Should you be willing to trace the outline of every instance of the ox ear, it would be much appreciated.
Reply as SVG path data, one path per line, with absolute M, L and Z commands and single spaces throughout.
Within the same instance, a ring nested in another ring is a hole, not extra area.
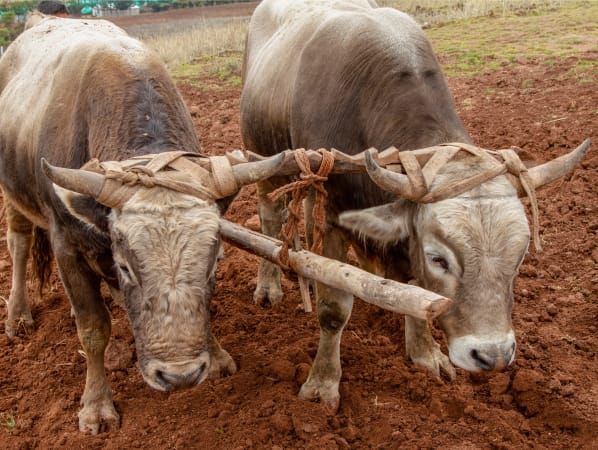
M 103 205 L 96 201 L 93 197 L 77 193 L 61 187 L 53 183 L 53 187 L 55 192 L 62 203 L 71 215 L 83 222 L 96 228 L 105 234 L 109 231 L 108 224 L 108 216 L 111 210 L 110 208 Z
M 402 199 L 395 202 L 375 207 L 360 210 L 343 212 L 339 216 L 339 224 L 343 227 L 348 229 L 356 233 L 361 237 L 366 237 L 379 242 L 386 244 L 397 242 L 406 239 L 409 235 L 410 225 L 411 209 L 405 200 Z

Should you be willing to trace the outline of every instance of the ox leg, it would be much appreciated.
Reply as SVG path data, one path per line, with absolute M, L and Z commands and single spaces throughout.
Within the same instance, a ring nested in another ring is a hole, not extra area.
M 439 345 L 434 339 L 427 321 L 409 316 L 405 316 L 405 338 L 407 354 L 414 363 L 427 368 L 437 377 L 441 378 L 441 372 L 445 374 L 450 380 L 454 380 L 456 376 L 456 372 L 448 357 L 442 352 Z
M 228 352 L 221 347 L 215 336 L 211 332 L 210 357 L 211 361 L 209 371 L 208 378 L 217 378 L 227 374 L 231 375 L 237 372 L 237 367 L 233 359 Z
M 283 216 L 283 204 L 282 200 L 273 202 L 268 198 L 268 194 L 274 190 L 276 186 L 269 180 L 265 180 L 257 183 L 259 211 L 262 232 L 267 235 L 273 237 L 277 237 L 282 227 Z M 261 304 L 269 300 L 273 306 L 282 300 L 283 294 L 281 286 L 281 273 L 280 269 L 277 265 L 262 259 L 259 264 L 257 285 L 253 295 L 255 304 Z
M 25 332 L 30 332 L 33 328 L 34 324 L 29 306 L 27 300 L 26 277 L 26 268 L 32 241 L 32 224 L 24 216 L 19 213 L 8 203 L 6 204 L 7 230 L 7 243 L 13 266 L 12 275 L 12 284 L 8 302 L 8 314 L 5 327 L 5 331 L 9 339 L 13 338 L 20 328 L 24 328 Z
M 81 401 L 83 408 L 78 414 L 80 431 L 95 434 L 101 431 L 119 428 L 119 416 L 114 408 L 111 389 L 105 373 L 104 364 L 105 349 L 108 343 L 111 331 L 111 319 L 100 293 L 100 277 L 91 270 L 82 256 L 63 245 L 59 239 L 53 239 L 56 258 L 61 278 L 72 304 L 74 310 L 78 336 L 86 357 L 87 365 L 87 372 L 85 388 Z
M 342 373 L 340 358 L 340 345 L 342 331 L 347 322 L 352 310 L 353 302 L 353 296 L 343 291 L 338 290 L 317 282 L 316 286 L 317 306 L 317 313 L 320 326 L 320 337 L 318 350 L 308 378 L 301 388 L 299 397 L 306 400 L 313 400 L 318 399 L 333 412 L 337 410 L 340 402 L 339 385 Z M 342 232 L 336 228 L 331 228 L 326 231 L 323 244 L 323 255 L 327 257 L 342 261 L 346 260 L 347 245 Z

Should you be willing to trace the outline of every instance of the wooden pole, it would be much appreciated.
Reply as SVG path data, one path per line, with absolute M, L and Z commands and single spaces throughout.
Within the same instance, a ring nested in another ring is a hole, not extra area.
M 299 275 L 350 293 L 367 302 L 393 312 L 404 314 L 423 319 L 431 319 L 443 313 L 451 304 L 452 300 L 413 285 L 404 284 L 377 276 L 356 267 L 303 250 L 297 251 L 289 251 L 289 266 Z M 279 240 L 266 236 L 225 220 L 221 220 L 221 235 L 224 240 L 249 252 L 280 265 L 279 255 L 282 244 Z

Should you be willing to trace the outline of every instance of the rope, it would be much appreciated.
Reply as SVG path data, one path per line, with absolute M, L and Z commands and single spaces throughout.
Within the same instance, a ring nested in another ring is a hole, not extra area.
M 539 233 L 539 210 L 534 186 L 527 169 L 514 150 L 501 150 L 492 153 L 469 144 L 455 143 L 436 147 L 433 155 L 422 168 L 413 151 L 398 152 L 398 157 L 417 195 L 414 201 L 426 203 L 436 202 L 459 195 L 497 176 L 508 172 L 518 178 L 522 188 L 530 199 L 534 246 L 538 252 L 542 249 Z M 98 198 L 100 202 L 109 205 L 122 205 L 135 193 L 138 186 L 149 188 L 159 186 L 209 201 L 213 201 L 225 194 L 239 190 L 227 157 L 210 157 L 212 173 L 185 157 L 198 155 L 175 151 L 152 155 L 146 155 L 122 162 L 103 162 L 91 161 L 83 168 L 105 174 L 105 182 Z M 298 232 L 302 202 L 308 192 L 307 188 L 313 188 L 316 195 L 312 215 L 314 221 L 313 240 L 310 251 L 321 255 L 325 223 L 325 208 L 327 193 L 324 184 L 335 163 L 335 152 L 319 149 L 322 159 L 317 173 L 312 172 L 308 152 L 304 149 L 296 149 L 293 154 L 300 172 L 299 179 L 275 190 L 268 195 L 271 201 L 276 201 L 288 194 L 292 194 L 288 207 L 289 216 L 281 231 L 282 249 L 280 256 L 284 268 L 288 269 L 288 249 L 293 246 Z M 429 187 L 439 170 L 458 154 L 461 149 L 475 156 L 492 160 L 496 164 L 494 168 L 469 178 L 453 182 L 430 191 Z M 194 181 L 183 180 L 180 174 L 190 176 Z M 356 164 L 358 160 L 363 161 L 363 152 L 359 158 L 352 158 Z
M 314 221 L 314 238 L 310 251 L 320 254 L 325 224 L 325 208 L 327 193 L 324 184 L 334 165 L 334 157 L 332 153 L 324 149 L 320 149 L 322 160 L 317 173 L 312 172 L 308 155 L 305 149 L 296 149 L 293 154 L 301 172 L 299 180 L 292 182 L 273 191 L 268 196 L 271 201 L 276 201 L 286 194 L 291 194 L 291 199 L 287 207 L 289 216 L 282 229 L 280 237 L 283 242 L 280 257 L 283 268 L 288 269 L 288 249 L 294 245 L 294 238 L 298 233 L 298 225 L 301 218 L 300 214 L 302 202 L 307 194 L 307 188 L 312 187 L 316 192 L 316 198 L 312 214 Z
M 537 252 L 543 251 L 539 234 L 539 210 L 534 185 L 527 168 L 520 159 L 517 153 L 512 149 L 505 149 L 498 152 L 505 162 L 504 164 L 508 172 L 518 177 L 522 186 L 526 193 L 529 199 L 532 213 L 532 229 L 534 246 Z
M 213 194 L 204 189 L 202 189 L 198 186 L 193 186 L 186 182 L 176 180 L 168 176 L 161 176 L 145 166 L 136 166 L 131 168 L 120 171 L 112 170 L 107 170 L 105 174 L 106 180 L 114 180 L 119 182 L 123 185 L 129 187 L 141 186 L 147 188 L 152 188 L 156 186 L 164 187 L 174 191 L 190 195 L 205 200 L 214 200 L 215 198 Z
M 211 202 L 237 192 L 239 187 L 230 163 L 227 157 L 201 157 L 210 160 L 211 171 L 202 168 L 200 164 L 191 161 L 189 157 L 194 158 L 202 155 L 181 151 L 174 151 L 157 154 L 143 155 L 124 161 L 107 161 L 101 163 L 95 159 L 89 162 L 82 168 L 104 175 L 105 181 L 98 198 L 101 203 L 108 205 L 122 205 L 136 192 L 139 187 L 152 188 L 157 186 L 165 188 Z
M 521 186 L 530 200 L 532 216 L 532 233 L 535 250 L 541 252 L 542 248 L 539 232 L 539 210 L 534 185 L 527 168 L 513 149 L 499 150 L 495 152 L 490 152 L 470 144 L 460 143 L 441 144 L 440 149 L 435 151 L 432 156 L 422 168 L 415 159 L 414 152 L 408 151 L 399 153 L 399 157 L 407 175 L 416 192 L 420 193 L 414 201 L 424 203 L 431 203 L 436 202 L 457 196 L 472 189 L 497 176 L 508 173 L 518 178 Z M 472 155 L 492 161 L 495 167 L 474 176 L 447 184 L 430 191 L 428 187 L 440 169 L 457 155 L 460 149 Z M 422 194 L 422 188 L 425 184 L 425 190 Z M 410 153 L 410 157 L 402 156 Z M 409 167 L 404 166 L 407 161 Z M 512 183 L 516 189 L 519 187 Z M 499 157 L 503 162 L 498 161 Z
M 503 163 L 498 162 L 489 152 L 469 144 L 446 144 L 449 145 L 455 145 L 470 153 L 493 161 L 498 163 L 497 172 L 495 176 L 508 172 L 518 178 L 521 185 L 530 201 L 532 216 L 532 234 L 535 251 L 539 252 L 543 250 L 539 233 L 539 209 L 534 185 L 527 168 L 513 149 L 506 149 L 495 152 L 496 156 L 502 158 Z M 485 172 L 490 175 L 492 170 Z M 498 172 L 501 167 L 502 171 Z M 489 176 L 488 179 L 494 178 Z

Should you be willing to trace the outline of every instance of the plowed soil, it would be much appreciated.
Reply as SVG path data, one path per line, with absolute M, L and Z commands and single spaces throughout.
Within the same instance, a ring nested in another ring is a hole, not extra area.
M 541 60 L 522 60 L 486 74 L 473 77 L 453 77 L 449 81 L 461 117 L 478 145 L 488 148 L 520 147 L 539 163 L 564 153 L 591 136 L 596 144 L 569 180 L 557 182 L 538 192 L 543 253 L 530 249 L 515 285 L 514 323 L 518 341 L 517 361 L 504 372 L 474 375 L 459 370 L 456 382 L 440 381 L 405 359 L 403 318 L 357 301 L 342 342 L 341 408 L 335 416 L 328 416 L 319 404 L 300 401 L 296 395 L 315 355 L 319 332 L 316 316 L 302 311 L 296 281 L 284 280 L 286 298 L 278 308 L 255 306 L 252 301 L 258 258 L 226 245 L 226 257 L 219 266 L 217 288 L 211 306 L 214 333 L 240 366 L 235 376 L 207 381 L 193 389 L 169 394 L 154 391 L 145 384 L 137 367 L 134 343 L 124 311 L 106 298 L 113 315 L 113 333 L 106 364 L 117 409 L 122 418 L 121 430 L 88 437 L 78 432 L 77 413 L 85 379 L 85 367 L 69 305 L 59 281 L 32 307 L 37 328 L 33 334 L 19 336 L 10 344 L 4 334 L 5 307 L 0 307 L 0 448 L 215 449 L 304 449 L 439 448 L 445 449 L 598 448 L 598 236 L 598 91 L 595 83 L 583 83 L 574 72 L 578 56 L 547 65 Z M 199 84 L 208 90 L 183 82 L 178 85 L 193 115 L 204 150 L 213 155 L 242 146 L 238 124 L 240 88 L 230 88 L 213 79 Z M 226 215 L 229 220 L 250 226 L 255 223 L 256 203 L 255 187 L 244 188 Z M 0 295 L 9 298 L 11 265 L 4 236 L 0 243 Z M 584 53 L 582 58 L 596 61 L 598 53 Z

